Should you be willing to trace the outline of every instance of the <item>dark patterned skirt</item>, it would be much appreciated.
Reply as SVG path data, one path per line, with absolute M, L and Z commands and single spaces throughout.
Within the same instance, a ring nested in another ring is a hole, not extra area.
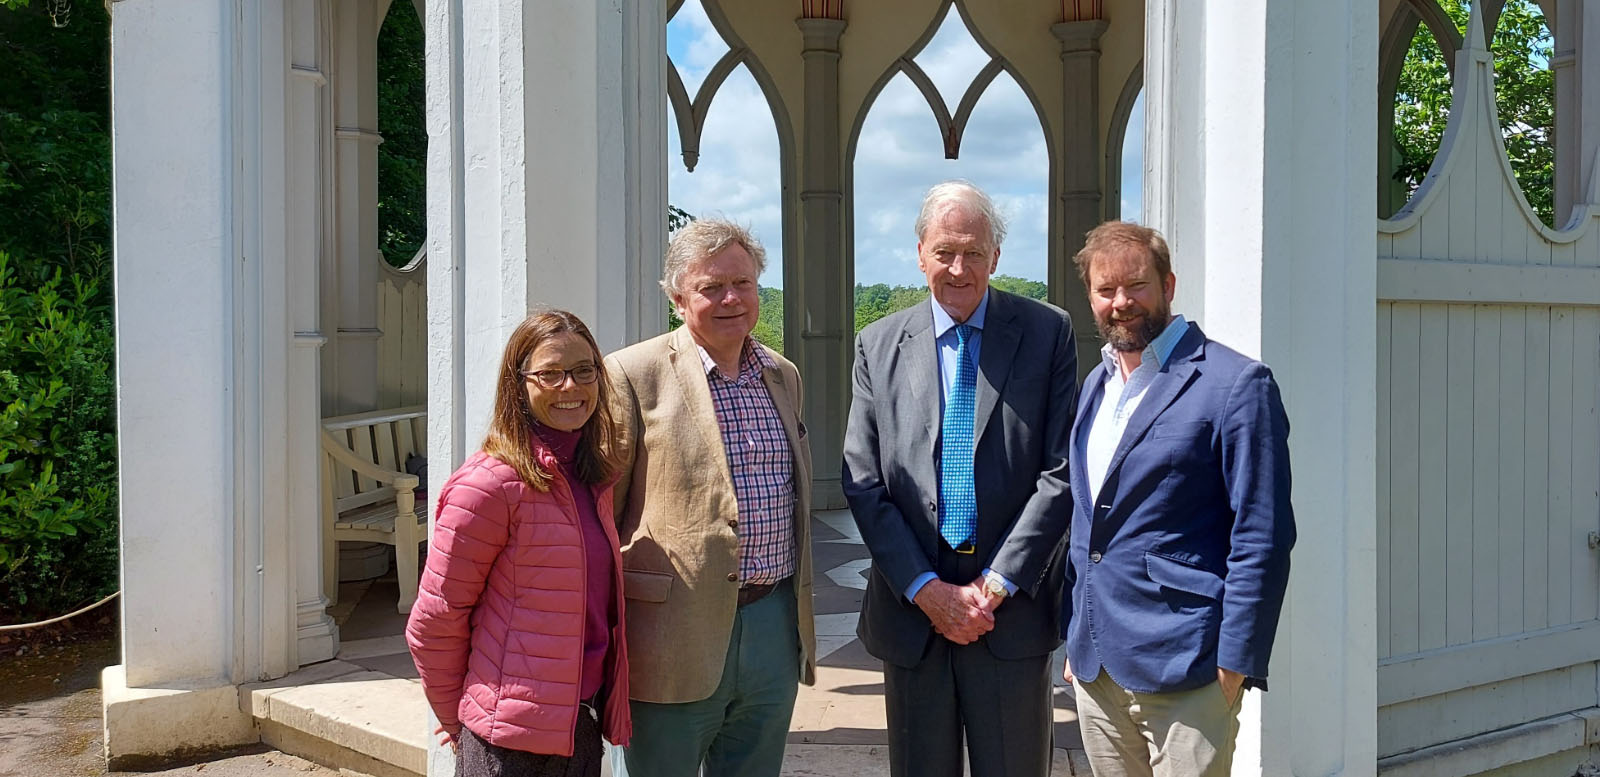
M 599 777 L 604 751 L 598 721 L 586 704 L 578 711 L 575 734 L 573 757 L 533 753 L 496 746 L 485 741 L 466 728 L 462 728 L 457 742 L 456 757 L 456 777 Z

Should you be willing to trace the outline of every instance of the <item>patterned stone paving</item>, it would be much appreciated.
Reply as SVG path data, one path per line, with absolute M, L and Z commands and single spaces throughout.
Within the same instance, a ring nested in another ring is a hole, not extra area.
M 865 589 L 870 559 L 848 510 L 817 512 L 813 517 L 814 594 L 819 658 L 818 683 L 813 687 L 801 686 L 791 727 L 784 775 L 851 775 L 857 777 L 887 775 L 886 737 L 881 662 L 867 654 L 855 635 L 860 603 Z M 415 680 L 417 676 L 402 638 L 405 618 L 393 611 L 398 587 L 392 572 L 376 581 L 341 584 L 341 605 L 337 608 L 342 640 L 338 658 L 384 674 Z M 1088 774 L 1077 729 L 1072 692 L 1059 681 L 1061 655 L 1054 656 L 1056 765 L 1053 775 Z
M 854 636 L 870 558 L 848 510 L 817 512 L 813 517 L 813 551 L 816 573 L 814 584 L 820 666 L 817 686 L 801 688 L 789 742 L 796 744 L 881 745 L 888 743 L 882 697 L 881 662 L 869 655 Z M 1057 678 L 1055 692 L 1055 741 L 1058 749 L 1082 750 L 1071 689 L 1060 681 L 1061 651 L 1053 659 L 1052 675 Z

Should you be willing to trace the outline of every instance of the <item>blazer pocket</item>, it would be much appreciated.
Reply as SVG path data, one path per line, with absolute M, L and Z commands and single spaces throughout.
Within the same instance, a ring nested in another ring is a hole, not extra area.
M 1166 450 L 1170 466 L 1181 469 L 1186 462 L 1203 462 L 1213 459 L 1212 447 L 1213 427 L 1209 420 L 1202 421 L 1157 423 L 1150 428 L 1150 438 Z
M 1221 601 L 1225 588 L 1225 582 L 1221 577 L 1211 572 L 1147 550 L 1145 557 L 1148 577 L 1160 586 Z
M 1210 442 L 1212 424 L 1208 419 L 1199 421 L 1157 423 L 1151 426 L 1151 435 L 1156 438 L 1167 440 L 1194 440 Z
M 661 603 L 666 602 L 675 576 L 669 573 L 624 569 L 624 594 L 627 599 L 645 602 Z

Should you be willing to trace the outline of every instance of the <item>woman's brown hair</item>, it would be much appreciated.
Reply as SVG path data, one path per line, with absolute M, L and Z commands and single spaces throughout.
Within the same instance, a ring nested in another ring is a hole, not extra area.
M 590 484 L 601 484 L 613 480 L 620 471 L 617 433 L 611 413 L 611 390 L 599 349 L 589 329 L 577 316 L 561 309 L 533 312 L 515 328 L 506 346 L 500 367 L 493 413 L 482 449 L 486 453 L 511 466 L 528 485 L 540 491 L 549 491 L 553 475 L 540 465 L 535 455 L 534 417 L 529 403 L 522 373 L 534 351 L 548 339 L 564 333 L 574 334 L 584 339 L 594 354 L 595 364 L 598 369 L 596 408 L 584 425 L 574 459 L 574 468 L 580 481 Z

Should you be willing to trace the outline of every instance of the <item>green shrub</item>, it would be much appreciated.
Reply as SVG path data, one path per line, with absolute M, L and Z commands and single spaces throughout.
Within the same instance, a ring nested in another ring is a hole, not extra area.
M 7 255 L 0 252 L 0 621 L 11 622 L 68 610 L 115 590 L 117 583 L 114 351 L 110 318 L 95 282 L 57 271 L 36 289 L 20 277 Z

